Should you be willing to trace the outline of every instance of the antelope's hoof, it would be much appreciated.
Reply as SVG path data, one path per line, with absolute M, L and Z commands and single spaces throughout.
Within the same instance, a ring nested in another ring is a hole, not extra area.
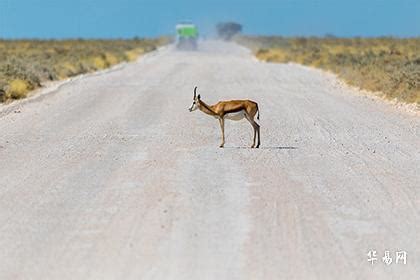
M 224 144 L 222 144 L 218 147 L 221 148 L 225 147 L 224 146 Z
M 260 144 L 259 144 L 255 147 L 258 148 L 259 148 Z
M 254 148 L 256 146 L 254 145 L 253 145 L 249 148 Z

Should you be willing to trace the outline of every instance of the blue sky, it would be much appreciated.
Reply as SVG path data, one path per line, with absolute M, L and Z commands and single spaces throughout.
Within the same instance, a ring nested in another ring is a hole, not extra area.
M 191 20 L 198 25 L 202 33 L 211 33 L 216 22 L 231 20 L 243 24 L 245 33 L 252 34 L 289 36 L 294 35 L 316 35 L 333 34 L 337 36 L 381 36 L 386 35 L 406 37 L 411 36 L 420 36 L 420 0 L 271 0 L 172 0 L 16 0 L 0 0 L 0 38 L 92 38 L 149 37 L 164 34 L 172 34 L 176 21 Z

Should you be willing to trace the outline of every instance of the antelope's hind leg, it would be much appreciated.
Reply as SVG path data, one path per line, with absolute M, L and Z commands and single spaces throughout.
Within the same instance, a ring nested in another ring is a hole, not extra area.
M 258 143 L 256 147 L 256 148 L 258 148 L 260 144 L 259 126 L 253 119 L 252 117 L 247 114 L 245 114 L 246 119 L 249 121 L 253 128 L 254 132 L 253 143 L 251 147 L 252 148 L 254 148 L 255 146 L 256 139 L 257 133 L 258 131 Z
M 224 118 L 222 117 L 223 118 L 219 118 L 219 123 L 221 128 L 222 136 L 222 142 L 219 147 L 222 148 L 224 147 L 225 142 L 224 127 Z

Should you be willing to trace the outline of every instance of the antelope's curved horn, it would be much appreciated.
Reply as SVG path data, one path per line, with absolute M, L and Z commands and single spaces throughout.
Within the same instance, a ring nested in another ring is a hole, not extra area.
M 196 98 L 196 94 L 197 86 L 195 86 L 194 91 L 194 98 Z

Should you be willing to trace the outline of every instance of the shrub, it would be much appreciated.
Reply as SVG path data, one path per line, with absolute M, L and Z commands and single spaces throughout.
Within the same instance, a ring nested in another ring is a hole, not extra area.
M 125 52 L 125 56 L 127 61 L 133 61 L 137 59 L 143 52 L 144 54 L 144 50 L 140 48 L 136 48 L 138 49 L 135 49 L 128 51 Z
M 118 58 L 114 55 L 110 53 L 106 53 L 105 56 L 105 60 L 107 65 L 110 66 L 117 64 L 122 60 Z
M 15 99 L 20 99 L 26 97 L 27 93 L 32 89 L 33 89 L 29 83 L 27 81 L 19 79 L 16 79 L 11 81 L 6 91 L 6 98 Z
M 104 57 L 100 56 L 96 57 L 94 57 L 92 62 L 95 70 L 100 70 L 104 69 L 109 66 L 108 65 L 107 62 Z
M 0 40 L 0 103 L 9 99 L 23 98 L 28 91 L 41 86 L 41 82 L 45 81 L 62 79 L 83 73 L 91 72 L 96 70 L 100 70 L 124 61 L 132 61 L 145 52 L 154 50 L 158 46 L 165 44 L 169 41 L 166 37 L 154 39 L 112 40 L 48 40 L 44 41 L 40 40 Z
M 325 38 L 295 38 L 273 37 L 240 37 L 236 41 L 251 48 L 259 59 L 270 62 L 293 62 L 316 67 L 335 72 L 341 78 L 350 84 L 361 88 L 373 91 L 381 91 L 386 97 L 409 103 L 415 103 L 420 104 L 420 38 L 401 39 L 391 38 L 350 38 L 346 39 L 329 37 Z

